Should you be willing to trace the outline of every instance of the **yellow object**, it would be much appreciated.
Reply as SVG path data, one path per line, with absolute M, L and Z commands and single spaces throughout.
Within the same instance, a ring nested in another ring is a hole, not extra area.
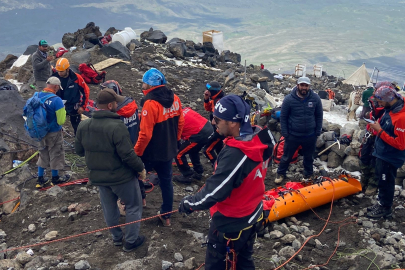
M 56 63 L 55 68 L 58 71 L 63 71 L 67 70 L 70 66 L 69 61 L 65 58 L 62 58 L 58 59 Z
M 14 213 L 16 211 L 20 204 L 20 200 L 15 206 L 11 212 L 12 213 Z

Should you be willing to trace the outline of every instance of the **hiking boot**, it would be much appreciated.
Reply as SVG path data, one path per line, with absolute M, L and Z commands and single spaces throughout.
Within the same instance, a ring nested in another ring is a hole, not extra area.
M 371 206 L 367 207 L 367 211 L 373 211 L 379 208 L 380 205 L 377 201 L 377 203 Z
M 164 227 L 170 227 L 171 225 L 171 223 L 170 218 L 166 218 L 166 220 L 163 216 L 159 216 L 160 221 L 162 222 Z M 159 212 L 158 210 L 157 215 L 160 215 L 160 211 Z
M 36 188 L 39 188 L 40 189 L 45 187 L 49 185 L 50 183 L 51 185 L 51 179 L 47 178 L 45 178 L 42 176 L 40 176 L 40 178 L 39 176 L 36 184 Z
M 56 185 L 69 181 L 71 177 L 70 175 L 65 175 L 61 177 L 59 176 L 53 176 L 52 179 L 52 184 L 55 185 Z
M 123 238 L 119 239 L 121 240 L 113 240 L 114 247 L 115 246 L 122 246 L 123 244 Z
M 193 178 L 197 180 L 201 180 L 202 178 L 202 173 L 193 172 L 195 173 L 192 175 Z
M 387 218 L 391 218 L 392 216 L 392 211 L 391 207 L 385 207 L 381 205 L 377 204 L 379 205 L 373 210 L 367 213 L 367 217 L 372 218 L 382 218 L 380 217 Z
M 277 174 L 275 179 L 275 183 L 278 184 L 279 184 L 285 179 L 285 175 Z
M 123 249 L 125 252 L 129 252 L 134 250 L 141 246 L 145 241 L 145 236 L 143 236 L 139 235 L 135 242 L 131 244 L 126 242 L 124 244 Z
M 180 176 L 175 176 L 173 177 L 173 181 L 180 182 L 178 183 L 190 184 L 192 181 L 192 177 L 190 176 L 187 177 L 182 175 L 178 175 Z
M 378 189 L 377 187 L 369 185 L 365 191 L 365 195 L 370 196 L 372 196 L 376 194 Z

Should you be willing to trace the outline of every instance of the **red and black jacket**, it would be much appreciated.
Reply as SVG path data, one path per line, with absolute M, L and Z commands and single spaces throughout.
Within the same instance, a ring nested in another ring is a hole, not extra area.
M 225 146 L 221 151 L 218 157 L 217 164 L 214 175 L 208 179 L 203 189 L 185 202 L 185 204 L 194 210 L 202 210 L 210 208 L 212 219 L 219 232 L 236 232 L 256 223 L 260 217 L 263 209 L 262 198 L 265 191 L 264 178 L 265 180 L 269 160 L 271 156 L 273 146 L 269 130 L 266 128 L 262 130 L 256 127 L 256 131 L 253 135 L 249 135 L 244 139 L 230 137 L 224 140 Z
M 177 153 L 177 142 L 180 138 L 184 124 L 184 118 L 182 112 L 182 106 L 179 97 L 163 85 L 160 85 L 144 91 L 143 92 L 145 96 L 141 101 L 142 108 L 139 134 L 137 142 L 134 148 L 137 155 L 142 157 L 143 160 L 154 161 L 168 161 L 174 158 Z
M 181 139 L 186 140 L 184 141 L 189 140 L 191 136 L 196 135 L 201 131 L 208 122 L 208 120 L 190 108 L 188 107 L 183 109 L 183 114 L 185 123 L 181 134 Z M 212 133 L 212 129 L 211 132 L 209 135 Z
M 125 99 L 122 103 L 118 104 L 117 110 L 117 114 L 121 116 L 121 120 L 123 121 L 127 128 L 130 134 L 131 142 L 132 140 L 132 142 L 134 146 L 138 138 L 139 130 L 138 108 L 134 100 L 130 97 L 125 97 Z

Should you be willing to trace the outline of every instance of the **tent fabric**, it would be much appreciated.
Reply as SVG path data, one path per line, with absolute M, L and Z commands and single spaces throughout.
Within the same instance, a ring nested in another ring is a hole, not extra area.
M 370 77 L 367 71 L 364 62 L 363 65 L 359 68 L 347 79 L 343 81 L 343 83 L 348 84 L 350 84 L 354 86 L 365 86 L 369 83 L 370 79 Z

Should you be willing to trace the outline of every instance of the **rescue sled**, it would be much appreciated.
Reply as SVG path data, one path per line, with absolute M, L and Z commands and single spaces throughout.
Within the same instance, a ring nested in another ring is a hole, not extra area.
M 360 192 L 362 189 L 360 182 L 356 179 L 347 174 L 341 174 L 337 179 L 333 179 L 326 177 L 319 177 L 314 181 L 309 183 L 301 182 L 288 182 L 285 186 L 270 190 L 265 193 L 263 203 L 264 211 L 270 211 L 270 212 L 266 221 L 271 222 L 306 211 L 313 208 L 329 203 L 333 200 L 335 200 Z

